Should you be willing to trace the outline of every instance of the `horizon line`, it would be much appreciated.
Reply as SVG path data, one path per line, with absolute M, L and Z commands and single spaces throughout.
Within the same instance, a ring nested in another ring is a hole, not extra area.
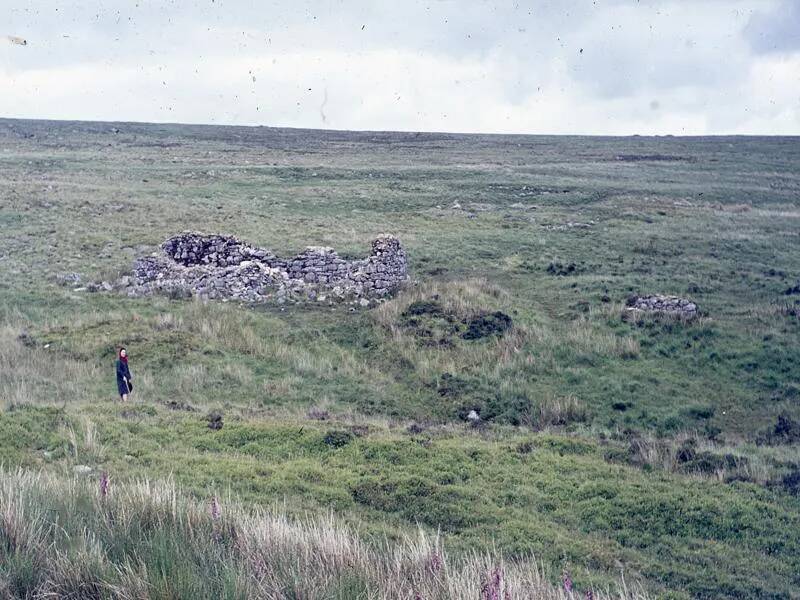
M 172 126 L 265 129 L 343 133 L 372 134 L 411 134 L 471 136 L 546 137 L 585 137 L 606 138 L 655 137 L 684 138 L 751 138 L 755 137 L 780 138 L 799 138 L 800 134 L 717 133 L 707 134 L 675 134 L 671 133 L 651 134 L 632 133 L 620 134 L 569 133 L 489 132 L 448 131 L 438 130 L 368 129 L 355 129 L 325 128 L 256 124 L 205 123 L 199 122 L 119 120 L 12 117 L 0 116 L 0 122 L 13 121 L 24 121 L 66 123 L 92 123 L 96 124 L 153 126 L 164 125 Z

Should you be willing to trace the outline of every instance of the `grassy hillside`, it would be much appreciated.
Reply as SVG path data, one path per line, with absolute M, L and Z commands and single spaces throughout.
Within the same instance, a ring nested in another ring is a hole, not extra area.
M 456 556 L 490 549 L 512 559 L 536 555 L 553 583 L 566 568 L 580 589 L 618 585 L 620 572 L 652 594 L 676 597 L 794 597 L 800 579 L 800 445 L 800 257 L 800 140 L 788 138 L 601 138 L 328 132 L 191 126 L 0 121 L 0 387 L 2 464 L 71 479 L 75 467 L 90 467 L 89 480 L 108 470 L 116 482 L 173 476 L 185 492 L 202 500 L 227 492 L 251 507 L 285 501 L 289 514 L 334 512 L 368 543 L 403 539 L 418 526 L 441 533 L 444 546 Z M 326 305 L 256 306 L 123 296 L 62 283 L 64 274 L 79 273 L 83 282 L 112 281 L 171 234 L 186 229 L 233 234 L 287 256 L 309 245 L 328 244 L 347 256 L 364 255 L 377 233 L 394 232 L 407 248 L 413 281 L 399 296 L 372 310 Z M 698 302 L 702 315 L 691 321 L 630 315 L 623 304 L 631 293 L 673 293 Z M 459 337 L 451 324 L 479 312 L 501 310 L 513 319 L 511 331 L 474 340 Z M 129 407 L 116 403 L 112 360 L 120 343 L 128 348 L 137 391 Z M 223 429 L 210 431 L 204 416 L 213 409 L 223 414 Z M 479 428 L 464 419 L 473 408 L 483 417 Z

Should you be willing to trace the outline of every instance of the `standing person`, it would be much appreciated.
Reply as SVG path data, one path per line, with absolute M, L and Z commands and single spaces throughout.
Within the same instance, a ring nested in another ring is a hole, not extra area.
M 116 375 L 118 390 L 119 393 L 123 402 L 128 401 L 128 396 L 132 390 L 131 376 L 128 364 L 128 359 L 126 350 L 123 346 L 119 351 L 116 363 Z

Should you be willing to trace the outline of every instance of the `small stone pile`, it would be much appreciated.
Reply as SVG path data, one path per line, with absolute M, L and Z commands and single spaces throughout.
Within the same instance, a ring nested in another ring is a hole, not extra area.
M 173 297 L 189 297 L 256 302 L 274 300 L 279 303 L 314 300 L 319 301 L 351 301 L 366 306 L 376 299 L 388 295 L 407 280 L 407 257 L 398 239 L 390 235 L 383 235 L 372 241 L 372 252 L 366 259 L 344 260 L 330 247 L 309 247 L 293 258 L 283 259 L 268 250 L 249 245 L 235 237 L 187 232 L 168 239 L 161 246 L 163 252 L 136 260 L 132 277 L 122 278 L 118 284 L 131 296 L 166 294 Z
M 649 295 L 647 296 L 633 296 L 628 299 L 627 304 L 628 310 L 635 311 L 642 311 L 688 317 L 695 317 L 698 311 L 698 306 L 693 302 L 687 299 L 675 296 L 655 295 Z

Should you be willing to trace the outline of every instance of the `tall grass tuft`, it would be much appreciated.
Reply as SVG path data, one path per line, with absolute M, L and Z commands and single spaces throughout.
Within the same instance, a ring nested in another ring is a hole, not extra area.
M 538 408 L 538 427 L 545 428 L 549 426 L 565 426 L 571 423 L 584 422 L 588 420 L 589 414 L 585 405 L 576 396 L 571 395 L 563 397 L 557 397 L 551 396 L 543 398 L 540 402 Z
M 482 554 L 448 557 L 439 539 L 422 533 L 401 540 L 367 543 L 331 516 L 296 521 L 281 514 L 243 508 L 228 502 L 223 510 L 216 496 L 204 503 L 180 494 L 172 482 L 116 484 L 114 494 L 85 480 L 71 480 L 21 471 L 0 473 L 0 593 L 10 598 L 225 598 L 312 599 L 335 598 L 422 598 L 429 600 L 474 598 L 509 599 L 563 599 L 572 597 L 570 592 L 550 582 L 536 560 L 505 561 L 501 556 Z M 644 594 L 621 585 L 614 591 L 593 590 L 594 598 L 640 599 Z
M 86 392 L 82 384 L 97 377 L 97 367 L 71 359 L 28 335 L 24 325 L 0 325 L 0 403 L 6 407 L 40 403 L 63 404 L 83 400 Z

